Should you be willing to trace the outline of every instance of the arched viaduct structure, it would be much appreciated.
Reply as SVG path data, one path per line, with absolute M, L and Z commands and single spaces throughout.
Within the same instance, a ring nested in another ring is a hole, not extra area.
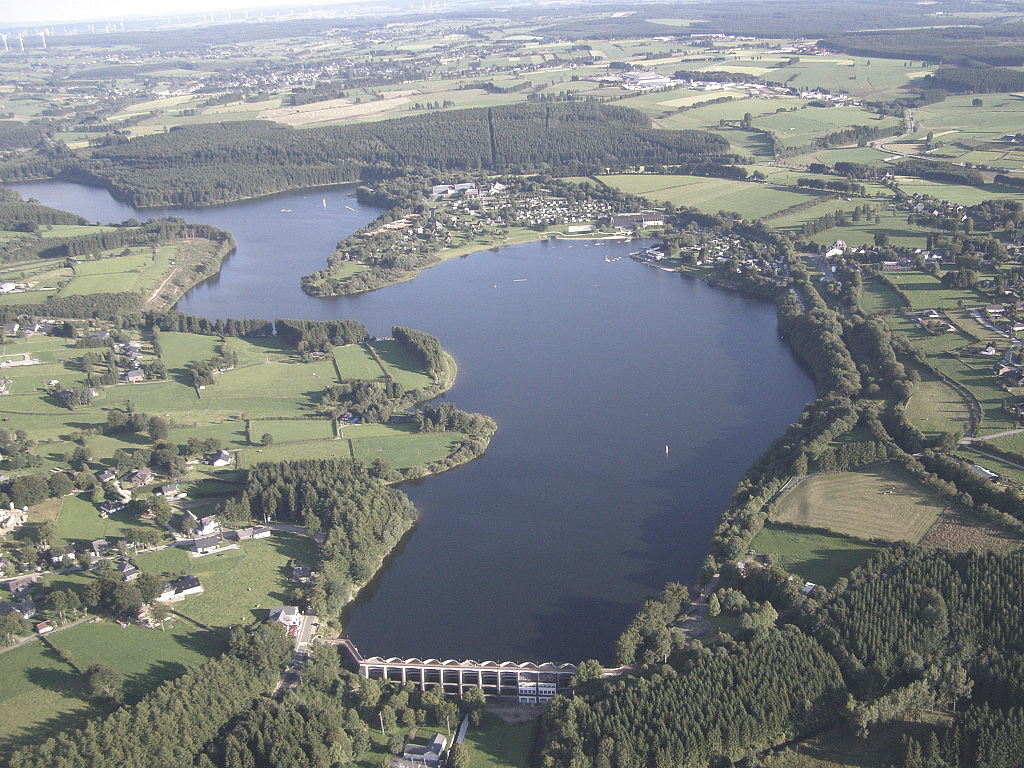
M 423 690 L 439 684 L 447 694 L 461 695 L 470 687 L 478 686 L 490 697 L 514 700 L 523 704 L 539 704 L 548 702 L 557 693 L 569 687 L 577 671 L 576 665 L 567 663 L 502 662 L 465 660 L 446 660 L 373 656 L 364 658 L 349 640 L 342 640 L 337 643 L 346 650 L 360 675 L 372 679 L 386 680 L 402 684 L 410 682 Z

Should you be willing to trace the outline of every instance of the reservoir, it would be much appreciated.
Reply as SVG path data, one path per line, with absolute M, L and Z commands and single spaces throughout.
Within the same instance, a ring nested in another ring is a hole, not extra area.
M 345 629 L 364 655 L 575 662 L 590 657 L 612 663 L 616 639 L 645 597 L 673 580 L 692 585 L 719 517 L 741 475 L 814 397 L 813 385 L 778 336 L 774 307 L 620 258 L 638 245 L 543 241 L 478 253 L 426 270 L 412 281 L 354 297 L 316 300 L 300 292 L 299 276 L 322 268 L 336 242 L 380 213 L 355 201 L 350 189 L 314 190 L 201 210 L 134 211 L 99 189 L 51 182 L 11 185 L 23 195 L 102 223 L 169 214 L 230 230 L 239 246 L 220 274 L 183 297 L 177 309 L 211 318 L 242 317 L 358 320 L 377 336 L 388 336 L 393 325 L 411 326 L 435 335 L 458 363 L 458 379 L 447 397 L 462 409 L 490 414 L 500 426 L 485 456 L 451 472 L 402 486 L 420 511 L 420 522 L 348 612 Z

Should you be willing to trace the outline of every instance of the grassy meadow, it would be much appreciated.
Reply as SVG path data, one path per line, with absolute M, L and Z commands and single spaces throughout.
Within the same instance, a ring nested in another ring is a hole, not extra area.
M 751 542 L 751 548 L 760 553 L 767 553 L 773 556 L 775 562 L 787 571 L 813 583 L 831 587 L 838 578 L 847 576 L 850 572 L 880 550 L 880 546 L 839 534 L 820 533 L 771 523 L 767 523 Z
M 777 501 L 771 516 L 772 522 L 825 530 L 863 540 L 876 540 L 919 542 L 946 507 L 945 502 L 892 465 L 880 465 L 866 469 L 808 477 L 786 493 Z
M 205 588 L 202 594 L 189 596 L 171 606 L 177 613 L 201 625 L 212 628 L 223 628 L 265 618 L 269 608 L 286 602 L 291 565 L 315 565 L 318 557 L 316 545 L 307 536 L 277 531 L 270 538 L 240 542 L 239 547 L 200 557 L 194 557 L 186 549 L 174 548 L 138 554 L 135 559 L 140 569 L 169 577 L 188 573 L 198 577 Z

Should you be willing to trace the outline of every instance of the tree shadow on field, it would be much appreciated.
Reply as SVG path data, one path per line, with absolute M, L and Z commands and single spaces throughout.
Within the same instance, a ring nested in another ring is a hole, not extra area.
M 61 663 L 62 669 L 57 669 L 50 667 L 34 667 L 26 669 L 25 676 L 32 684 L 44 689 L 55 692 L 66 698 L 88 699 L 85 689 L 83 678 L 66 666 L 52 649 L 47 648 L 45 653 Z
M 187 671 L 187 667 L 180 662 L 160 661 L 153 664 L 143 672 L 125 676 L 124 682 L 126 703 L 134 703 L 166 681 L 178 678 Z M 182 636 L 181 640 L 186 640 L 190 635 Z

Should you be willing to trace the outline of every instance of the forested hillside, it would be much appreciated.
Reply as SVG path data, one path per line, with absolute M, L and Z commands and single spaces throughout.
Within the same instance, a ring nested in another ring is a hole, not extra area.
M 501 173 L 544 169 L 567 174 L 591 173 L 603 168 L 649 163 L 672 163 L 725 155 L 729 142 L 706 131 L 652 129 L 647 117 L 636 110 L 589 101 L 554 104 L 524 104 L 462 110 L 359 125 L 326 127 L 297 130 L 269 122 L 254 121 L 180 127 L 170 132 L 112 144 L 82 155 L 52 152 L 47 159 L 14 160 L 0 166 L 0 179 L 11 180 L 49 175 L 106 186 L 119 198 L 141 208 L 162 205 L 201 205 L 272 193 L 286 189 L 388 177 L 397 171 L 424 166 L 439 170 L 489 170 Z
M 893 755 L 894 765 L 1018 766 L 1024 758 L 1023 698 L 1024 638 L 1019 631 L 1024 593 L 1024 556 L 960 553 L 894 546 L 840 582 L 824 601 L 806 600 L 800 609 L 788 613 L 797 625 L 756 629 L 750 641 L 711 648 L 698 647 L 672 657 L 670 664 L 650 663 L 637 675 L 620 680 L 590 683 L 573 697 L 558 700 L 547 717 L 547 765 L 577 766 L 716 765 L 725 759 L 734 761 L 827 726 L 867 734 L 880 723 L 900 720 L 930 706 L 954 711 L 952 724 L 939 739 L 929 762 L 914 762 L 930 749 L 910 739 L 905 762 Z M 739 586 L 750 598 L 761 597 L 771 578 L 754 577 Z M 781 591 L 772 597 L 784 609 Z

